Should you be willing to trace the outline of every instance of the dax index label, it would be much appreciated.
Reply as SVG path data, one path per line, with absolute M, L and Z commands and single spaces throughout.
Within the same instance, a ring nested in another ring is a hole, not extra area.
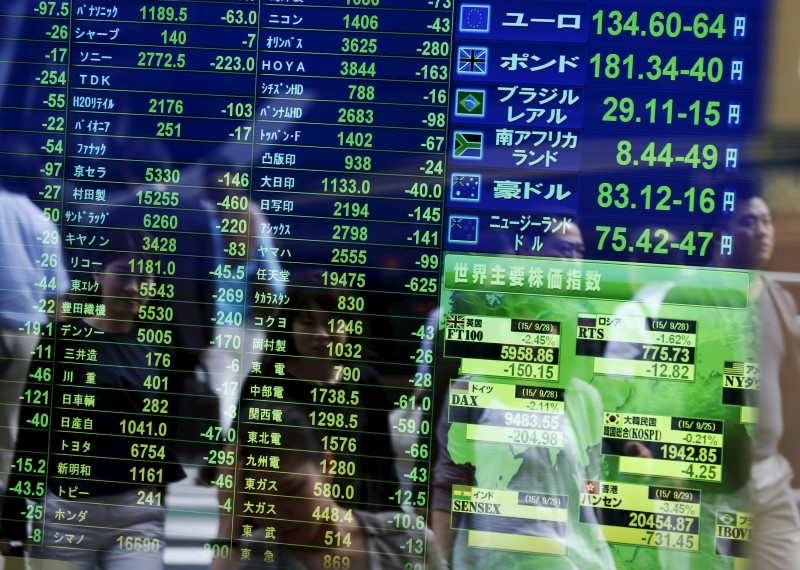
M 520 385 L 496 383 L 453 381 L 449 393 L 449 422 L 465 423 L 467 440 L 512 444 L 518 444 L 545 447 L 564 447 L 565 411 L 564 390 L 546 387 L 532 387 Z

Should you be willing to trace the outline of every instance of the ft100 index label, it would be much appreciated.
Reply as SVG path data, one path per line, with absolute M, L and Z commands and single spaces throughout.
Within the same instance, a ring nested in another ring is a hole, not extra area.
M 580 522 L 597 525 L 598 537 L 606 542 L 690 551 L 699 551 L 700 490 L 598 481 L 585 481 L 580 497 Z
M 603 446 L 605 455 L 619 455 L 619 472 L 651 476 L 688 479 L 722 482 L 723 421 L 715 420 L 609 412 L 605 412 L 603 424 Z M 626 449 L 631 441 L 640 444 L 636 456 L 626 455 Z
M 566 555 L 566 531 L 568 515 L 568 496 L 508 490 L 487 489 L 465 486 L 452 486 L 451 528 L 468 530 L 468 543 L 470 547 L 488 548 L 523 552 L 562 555 Z
M 491 383 L 455 381 L 451 383 L 449 397 L 449 422 L 466 423 L 466 436 L 467 440 L 548 447 L 564 447 L 565 402 L 563 389 Z
M 558 380 L 558 366 L 560 339 L 560 326 L 559 322 L 492 317 L 476 317 L 452 314 L 447 316 L 445 328 L 445 356 L 462 358 L 461 374 L 477 374 L 524 379 L 554 381 Z
M 576 354 L 582 356 L 594 356 L 594 373 L 661 379 L 691 381 L 695 378 L 696 339 L 696 321 L 623 315 L 579 314 L 576 341 Z
M 741 406 L 741 422 L 748 424 L 758 424 L 757 394 L 760 387 L 760 364 L 752 362 L 745 362 L 727 361 L 724 363 L 723 376 L 722 404 Z

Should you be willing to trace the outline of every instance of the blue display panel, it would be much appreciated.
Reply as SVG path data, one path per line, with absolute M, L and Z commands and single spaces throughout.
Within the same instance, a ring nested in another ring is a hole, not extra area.
M 767 2 L 528 2 L 460 0 L 147 0 L 19 1 L 0 5 L 0 171 L 7 235 L 0 230 L 9 285 L 0 296 L 2 333 L 23 343 L 5 358 L 2 403 L 10 410 L 0 437 L 4 499 L 1 532 L 34 558 L 79 560 L 78 551 L 140 556 L 143 565 L 175 562 L 176 544 L 190 543 L 206 566 L 345 568 L 399 568 L 588 567 L 740 567 L 751 522 L 745 487 L 758 420 L 757 276 L 748 239 L 736 226 L 759 190 L 753 141 L 762 131 L 769 14 Z M 162 529 L 166 499 L 186 478 L 204 482 L 213 515 L 192 506 L 185 509 L 212 526 Z M 109 530 L 112 547 L 100 545 L 97 529 Z M 124 519 L 137 512 L 146 514 L 142 528 Z M 64 511 L 85 513 L 77 523 L 59 517 Z
M 477 226 L 476 237 L 463 241 L 456 236 L 447 243 L 455 250 L 535 254 L 547 232 L 566 225 L 522 220 L 531 213 L 563 214 L 585 234 L 588 259 L 625 259 L 638 252 L 626 245 L 610 249 L 602 239 L 603 220 L 647 217 L 647 224 L 709 223 L 734 210 L 737 189 L 753 184 L 743 143 L 758 130 L 765 11 L 758 3 L 740 6 L 682 4 L 670 9 L 647 3 L 635 7 L 600 3 L 558 3 L 529 6 L 466 3 L 461 9 L 465 18 L 480 18 L 481 23 L 459 24 L 454 37 L 455 66 L 448 213 L 462 213 Z M 708 265 L 710 251 L 686 258 L 685 263 Z M 469 191 L 461 193 L 463 179 L 470 181 Z M 618 225 L 625 232 L 635 229 L 629 225 Z

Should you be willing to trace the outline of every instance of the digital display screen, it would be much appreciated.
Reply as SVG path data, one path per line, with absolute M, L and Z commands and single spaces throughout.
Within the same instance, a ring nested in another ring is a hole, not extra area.
M 794 463 L 788 379 L 800 366 L 795 301 L 768 269 L 776 241 L 765 176 L 773 51 L 771 24 L 780 10 L 765 0 L 719 1 L 306 0 L 7 0 L 0 5 L 0 259 L 5 286 L 0 287 L 0 550 L 8 568 L 21 556 L 84 568 L 186 568 L 367 569 L 784 567 L 800 529 L 790 484 Z

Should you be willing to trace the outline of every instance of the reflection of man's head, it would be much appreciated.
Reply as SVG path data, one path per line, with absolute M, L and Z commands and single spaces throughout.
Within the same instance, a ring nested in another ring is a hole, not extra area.
M 761 197 L 753 196 L 738 201 L 735 212 L 726 223 L 726 230 L 733 236 L 733 252 L 731 257 L 724 262 L 727 266 L 749 269 L 763 269 L 771 258 L 774 246 L 774 228 L 769 207 Z
M 583 259 L 585 248 L 581 231 L 577 223 L 573 222 L 565 225 L 564 229 L 548 235 L 543 239 L 543 246 L 537 255 L 552 257 L 574 259 Z

